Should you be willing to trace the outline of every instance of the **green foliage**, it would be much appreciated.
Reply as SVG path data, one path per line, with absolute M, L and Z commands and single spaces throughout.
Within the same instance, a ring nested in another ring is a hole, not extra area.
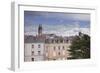
M 82 35 L 77 36 L 76 35 L 72 41 L 70 48 L 70 50 L 68 50 L 70 53 L 70 57 L 67 59 L 81 59 L 90 58 L 90 36 L 89 36 L 85 34 L 80 34 Z

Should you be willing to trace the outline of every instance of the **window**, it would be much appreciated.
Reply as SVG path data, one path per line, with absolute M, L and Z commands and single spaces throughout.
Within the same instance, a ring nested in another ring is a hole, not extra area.
M 56 44 L 57 43 L 60 41 L 56 40 Z
M 67 44 L 69 40 L 67 38 L 66 42 Z
M 63 50 L 65 49 L 64 45 L 63 48 L 62 46 Z
M 60 55 L 60 52 L 58 52 L 58 55 Z
M 60 43 L 63 43 L 63 40 L 60 40 Z
M 54 43 L 54 40 L 52 40 L 52 43 Z
M 54 50 L 56 50 L 56 47 L 54 45 Z
M 40 55 L 40 53 L 42 52 L 38 51 L 38 55 Z
M 32 45 L 32 48 L 34 48 L 34 45 Z
M 46 38 L 45 43 L 49 43 L 49 39 L 47 39 Z
M 39 43 L 38 48 L 40 48 L 41 47 Z
M 32 51 L 32 55 L 34 55 L 34 51 Z
M 33 61 L 34 61 L 34 58 L 30 59 Z
M 59 51 L 60 50 L 60 46 L 58 46 Z
M 57 59 L 52 59 L 55 60 Z

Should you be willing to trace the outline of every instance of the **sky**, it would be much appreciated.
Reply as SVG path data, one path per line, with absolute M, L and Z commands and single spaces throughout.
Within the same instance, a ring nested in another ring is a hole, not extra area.
M 42 25 L 43 29 L 43 33 L 46 34 L 46 33 L 48 34 L 50 33 L 51 35 L 51 33 L 55 34 L 59 36 L 70 36 L 77 35 L 79 31 L 80 31 L 86 34 L 90 35 L 90 14 L 82 13 L 72 13 L 56 12 L 51 12 L 35 11 L 24 11 L 24 34 L 29 35 L 35 35 L 39 33 L 37 33 L 38 31 L 38 26 L 41 25 Z

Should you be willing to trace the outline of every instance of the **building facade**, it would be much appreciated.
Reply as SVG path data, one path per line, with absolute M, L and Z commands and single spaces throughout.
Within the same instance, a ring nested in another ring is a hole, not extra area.
M 67 39 L 65 39 L 61 38 L 63 39 L 58 38 L 55 38 L 51 39 L 46 39 L 45 42 L 45 54 L 46 60 L 63 60 L 67 59 L 68 55 L 69 57 L 69 53 L 68 50 L 70 45 L 70 41 Z
M 25 41 L 24 48 L 24 61 L 40 61 L 44 60 L 44 42 L 41 40 L 35 40 L 31 38 L 30 39 L 29 41 L 29 37 L 28 40 Z
M 43 34 L 43 33 L 42 29 L 43 31 L 42 25 L 39 25 L 38 30 L 38 35 L 34 36 L 27 36 L 24 40 L 24 60 L 25 62 L 34 61 L 50 60 L 66 60 L 68 58 L 69 54 L 68 50 L 70 45 L 71 45 L 71 39 L 69 37 L 65 37 L 57 36 L 54 34 Z

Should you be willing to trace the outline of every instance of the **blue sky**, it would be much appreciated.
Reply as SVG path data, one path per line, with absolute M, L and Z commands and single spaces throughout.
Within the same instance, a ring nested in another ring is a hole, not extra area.
M 25 34 L 34 35 L 38 34 L 37 33 L 37 29 L 39 24 L 42 24 L 44 33 L 53 33 L 59 35 L 65 36 L 70 35 L 75 35 L 77 30 L 78 32 L 79 30 L 83 32 L 84 30 L 84 33 L 89 34 L 90 34 L 90 14 L 76 13 L 69 13 L 53 12 L 44 12 L 40 11 L 42 12 L 36 11 L 24 11 L 24 25 L 25 29 L 23 30 L 25 30 Z

